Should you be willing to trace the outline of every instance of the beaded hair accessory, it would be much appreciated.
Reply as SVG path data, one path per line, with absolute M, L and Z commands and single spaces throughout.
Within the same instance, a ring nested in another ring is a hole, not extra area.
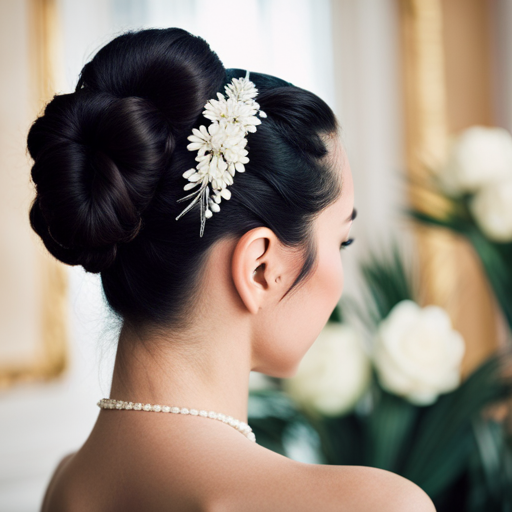
M 217 93 L 218 100 L 212 99 L 205 104 L 203 115 L 212 122 L 207 128 L 203 125 L 191 132 L 187 149 L 198 153 L 195 159 L 198 163 L 195 168 L 188 169 L 182 176 L 190 182 L 184 186 L 184 190 L 190 190 L 200 185 L 199 189 L 176 201 L 180 202 L 195 196 L 194 200 L 176 217 L 176 221 L 191 209 L 196 202 L 200 201 L 201 230 L 199 236 L 203 236 L 206 219 L 211 217 L 213 212 L 219 212 L 222 198 L 229 200 L 232 193 L 226 188 L 232 184 L 236 171 L 245 172 L 244 164 L 249 163 L 248 152 L 245 148 L 247 143 L 246 135 L 250 132 L 254 133 L 261 121 L 257 116 L 263 118 L 267 117 L 254 99 L 258 93 L 254 83 L 249 80 L 249 70 L 243 78 L 234 78 L 225 87 L 225 94 Z

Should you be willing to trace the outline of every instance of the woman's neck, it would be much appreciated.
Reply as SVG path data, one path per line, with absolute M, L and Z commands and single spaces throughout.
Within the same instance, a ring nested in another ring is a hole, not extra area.
M 247 422 L 248 383 L 251 367 L 250 340 L 240 339 L 240 331 L 234 326 L 224 326 L 220 328 L 211 327 L 202 336 L 199 331 L 192 335 L 174 335 L 170 332 L 139 336 L 133 331 L 125 327 L 121 330 L 115 363 L 110 397 L 118 400 L 183 407 L 219 412 L 233 417 L 241 421 Z

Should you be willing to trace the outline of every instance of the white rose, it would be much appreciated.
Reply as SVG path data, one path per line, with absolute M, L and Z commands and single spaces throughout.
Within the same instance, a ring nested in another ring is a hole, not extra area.
M 452 328 L 450 319 L 446 311 L 437 306 L 431 305 L 422 308 L 413 301 L 405 300 L 398 303 L 380 324 L 374 346 L 374 361 L 382 387 L 393 393 L 404 397 L 413 403 L 420 405 L 426 405 L 434 402 L 440 393 L 450 392 L 460 384 L 460 367 L 465 348 L 462 336 Z
M 474 217 L 481 230 L 489 239 L 499 242 L 512 242 L 512 172 L 510 178 L 499 182 L 492 183 L 481 189 L 472 199 L 470 203 L 470 208 Z
M 478 126 L 474 126 L 465 130 L 453 140 L 451 146 L 445 166 L 441 170 L 440 180 L 442 185 L 447 191 L 452 193 L 475 192 L 481 187 L 495 181 L 512 176 L 512 135 L 506 130 L 502 128 Z
M 335 323 L 328 323 L 303 358 L 294 377 L 284 380 L 284 388 L 295 401 L 311 412 L 329 416 L 339 415 L 350 410 L 368 387 L 371 376 L 371 365 L 370 360 L 364 349 L 362 341 L 355 330 L 347 325 Z

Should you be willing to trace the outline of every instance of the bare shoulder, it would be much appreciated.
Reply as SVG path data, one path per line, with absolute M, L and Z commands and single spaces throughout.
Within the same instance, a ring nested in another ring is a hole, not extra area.
M 210 457 L 205 455 L 201 469 L 194 468 L 194 492 L 204 492 L 204 497 L 199 497 L 200 509 L 209 512 L 276 512 L 307 512 L 320 509 L 326 512 L 346 510 L 352 512 L 435 512 L 435 507 L 425 492 L 408 480 L 390 472 L 373 468 L 353 466 L 333 466 L 299 463 L 257 445 L 245 447 L 241 444 L 238 451 L 232 451 L 227 458 L 220 456 L 209 466 Z M 187 471 L 181 475 L 188 481 L 192 475 L 186 476 Z
M 297 470 L 301 476 L 298 480 L 303 483 L 310 481 L 317 490 L 317 499 L 323 500 L 326 510 L 340 510 L 341 504 L 348 510 L 356 512 L 376 511 L 383 512 L 435 512 L 435 508 L 431 500 L 423 490 L 411 481 L 391 472 L 375 468 L 356 466 L 335 466 L 302 464 L 298 463 Z M 300 489 L 299 483 L 296 490 Z
M 408 480 L 390 472 L 373 468 L 353 466 L 336 466 L 305 464 L 285 459 L 280 465 L 276 465 L 270 460 L 267 468 L 251 480 L 255 496 L 260 496 L 263 501 L 254 506 L 254 510 L 275 510 L 277 504 L 280 511 L 308 511 L 320 509 L 327 511 L 348 510 L 352 512 L 367 512 L 371 511 L 388 512 L 436 512 L 433 503 L 423 490 Z M 252 504 L 246 502 L 242 508 L 247 511 L 252 510 Z

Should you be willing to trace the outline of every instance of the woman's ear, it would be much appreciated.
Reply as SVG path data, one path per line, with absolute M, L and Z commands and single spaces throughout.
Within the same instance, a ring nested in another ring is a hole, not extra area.
M 274 297 L 283 286 L 282 274 L 285 268 L 284 252 L 278 239 L 272 230 L 265 227 L 258 227 L 246 232 L 237 243 L 234 249 L 231 267 L 234 284 L 244 304 L 252 314 L 256 314 L 266 302 Z

